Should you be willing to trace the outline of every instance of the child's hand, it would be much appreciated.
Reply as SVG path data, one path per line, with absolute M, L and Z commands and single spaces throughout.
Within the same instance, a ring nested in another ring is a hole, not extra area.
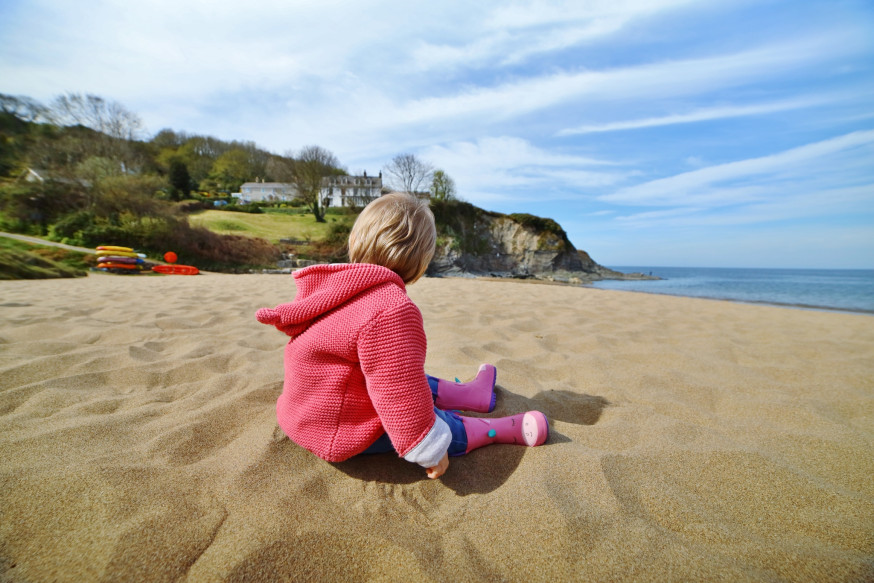
M 440 461 L 437 466 L 432 467 L 426 469 L 427 474 L 430 479 L 434 479 L 438 478 L 444 474 L 448 468 L 449 462 L 449 457 L 447 452 Z

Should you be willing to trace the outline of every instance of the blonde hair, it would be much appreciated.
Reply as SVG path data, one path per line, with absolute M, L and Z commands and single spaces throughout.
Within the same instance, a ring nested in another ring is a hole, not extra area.
M 351 262 L 381 265 L 397 273 L 407 285 L 413 283 L 424 274 L 435 252 L 436 232 L 434 217 L 427 203 L 407 193 L 394 192 L 382 196 L 368 204 L 355 221 L 349 236 L 349 257 Z

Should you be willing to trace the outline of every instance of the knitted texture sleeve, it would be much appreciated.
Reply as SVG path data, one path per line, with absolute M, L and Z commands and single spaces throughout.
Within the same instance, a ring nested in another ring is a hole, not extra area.
M 436 418 L 433 409 L 433 402 L 424 369 L 426 350 L 426 340 L 421 314 L 414 304 L 407 302 L 381 313 L 363 328 L 358 340 L 358 353 L 362 371 L 366 379 L 368 393 L 383 426 L 398 453 L 403 457 L 425 438 L 434 425 Z

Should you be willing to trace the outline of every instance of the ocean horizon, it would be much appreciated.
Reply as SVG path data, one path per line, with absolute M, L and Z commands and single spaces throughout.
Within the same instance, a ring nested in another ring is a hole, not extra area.
M 590 284 L 596 288 L 722 300 L 800 308 L 874 314 L 874 269 L 791 269 L 673 267 L 653 266 L 608 266 L 612 269 L 625 273 L 638 272 L 663 278 L 659 280 L 637 280 L 631 281 L 605 280 Z

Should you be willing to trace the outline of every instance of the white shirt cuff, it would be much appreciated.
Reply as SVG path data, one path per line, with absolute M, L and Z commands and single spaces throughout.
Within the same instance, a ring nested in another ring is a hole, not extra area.
M 405 460 L 418 464 L 425 468 L 434 467 L 440 462 L 447 451 L 452 439 L 451 431 L 448 425 L 444 420 L 437 416 L 434 424 L 431 429 L 421 441 L 409 452 L 404 457 Z

